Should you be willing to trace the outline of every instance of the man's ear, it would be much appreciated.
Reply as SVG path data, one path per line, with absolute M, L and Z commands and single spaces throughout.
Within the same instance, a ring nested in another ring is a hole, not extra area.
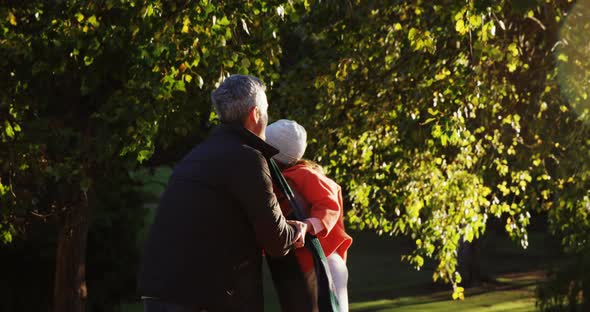
M 244 126 L 248 129 L 252 131 L 258 123 L 259 115 L 256 107 L 254 107 L 250 109 L 244 121 Z
M 258 124 L 260 118 L 260 114 L 259 110 L 257 106 L 256 106 L 251 109 L 250 109 L 249 113 L 248 118 L 256 124 Z

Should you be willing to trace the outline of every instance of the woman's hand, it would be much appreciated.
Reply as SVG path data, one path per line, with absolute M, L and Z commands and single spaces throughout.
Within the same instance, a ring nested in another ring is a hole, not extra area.
M 304 221 L 307 225 L 307 232 L 313 235 L 316 235 L 324 230 L 324 226 L 322 222 L 317 218 L 309 218 Z

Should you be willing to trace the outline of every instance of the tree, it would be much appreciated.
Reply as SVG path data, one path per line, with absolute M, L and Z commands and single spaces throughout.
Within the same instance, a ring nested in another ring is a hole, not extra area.
M 113 175 L 127 172 L 150 158 L 157 146 L 164 154 L 185 136 L 200 137 L 208 127 L 212 115 L 208 94 L 228 73 L 251 73 L 269 82 L 277 79 L 276 69 L 281 51 L 278 45 L 277 26 L 291 10 L 290 2 L 272 1 L 235 2 L 131 0 L 82 1 L 68 0 L 50 4 L 45 1 L 25 1 L 5 2 L 0 7 L 0 170 L 1 237 L 6 244 L 26 232 L 31 220 L 40 219 L 56 225 L 58 229 L 54 295 L 54 311 L 83 311 L 87 292 L 85 282 L 85 262 L 87 235 L 97 205 L 96 190 Z
M 470 242 L 483 235 L 490 218 L 502 218 L 507 233 L 525 248 L 528 244 L 527 227 L 532 212 L 548 212 L 553 219 L 564 214 L 564 207 L 578 207 L 582 194 L 588 189 L 588 156 L 588 124 L 584 122 L 587 115 L 575 109 L 578 105 L 563 95 L 564 86 L 559 78 L 561 64 L 586 64 L 588 54 L 564 56 L 554 48 L 562 41 L 559 30 L 572 5 L 569 1 L 536 1 L 518 2 L 502 1 L 372 2 L 350 1 L 345 4 L 329 1 L 323 6 L 319 4 L 297 24 L 298 37 L 307 52 L 288 48 L 285 55 L 292 65 L 284 70 L 286 79 L 276 91 L 280 96 L 280 112 L 301 121 L 313 135 L 310 154 L 326 162 L 329 172 L 345 185 L 352 207 L 347 216 L 352 227 L 372 229 L 381 233 L 405 235 L 414 239 L 416 249 L 404 258 L 419 269 L 427 258 L 434 258 L 438 264 L 433 279 L 453 283 L 455 298 L 462 298 L 461 276 L 456 271 L 459 242 Z M 573 90 L 581 102 L 586 101 L 587 78 L 585 70 L 577 79 L 581 86 Z M 573 196 L 561 197 L 564 192 Z

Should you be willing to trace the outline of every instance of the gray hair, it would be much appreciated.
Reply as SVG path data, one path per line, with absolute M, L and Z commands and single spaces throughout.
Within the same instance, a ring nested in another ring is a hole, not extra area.
M 260 79 L 247 75 L 232 75 L 224 80 L 218 88 L 211 94 L 211 98 L 214 108 L 222 123 L 226 123 L 243 122 L 252 108 L 258 106 L 262 105 L 260 98 L 264 93 L 266 88 Z

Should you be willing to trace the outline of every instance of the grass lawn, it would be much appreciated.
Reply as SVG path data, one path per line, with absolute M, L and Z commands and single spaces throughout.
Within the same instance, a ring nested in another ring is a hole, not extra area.
M 411 242 L 402 238 L 382 236 L 366 232 L 351 232 L 354 241 L 349 252 L 348 264 L 349 270 L 349 291 L 350 311 L 451 311 L 455 312 L 466 311 L 535 311 L 535 287 L 544 277 L 540 269 L 549 261 L 554 261 L 557 256 L 551 252 L 550 244 L 545 236 L 535 232 L 530 232 L 530 248 L 525 252 L 502 233 L 497 234 L 490 229 L 481 245 L 481 266 L 485 274 L 492 277 L 494 281 L 480 286 L 467 289 L 464 301 L 452 301 L 450 285 L 434 284 L 432 278 L 434 263 L 428 263 L 418 272 L 408 264 L 401 262 L 401 255 L 412 249 Z M 278 303 L 268 271 L 265 267 L 264 273 L 265 311 L 279 311 Z M 138 312 L 143 310 L 140 303 L 131 303 L 123 306 L 123 312 Z M 170 169 L 156 172 L 157 181 L 166 182 Z M 161 189 L 157 182 L 149 187 Z
M 474 311 L 478 312 L 489 311 L 516 311 L 521 312 L 535 311 L 535 302 L 530 289 L 485 292 L 481 294 L 470 296 L 463 301 L 453 301 L 448 299 L 448 293 L 438 295 L 411 297 L 404 297 L 391 300 L 377 300 L 369 302 L 357 303 L 351 304 L 350 311 L 397 311 L 401 312 L 410 311 L 422 311 L 426 312 L 443 311 Z
M 416 271 L 407 264 L 400 262 L 401 255 L 412 247 L 399 238 L 381 237 L 371 233 L 352 233 L 356 241 L 351 249 L 348 262 L 350 272 L 349 285 L 350 311 L 522 311 L 536 311 L 534 294 L 535 286 L 544 278 L 538 267 L 549 258 L 540 251 L 530 249 L 530 253 L 525 253 L 508 239 L 490 234 L 482 251 L 482 268 L 485 273 L 494 277 L 495 281 L 477 287 L 469 288 L 463 301 L 452 301 L 449 285 L 433 284 L 431 280 L 434 266 L 427 263 L 421 271 Z M 531 240 L 531 245 L 544 246 L 543 236 L 534 236 Z

